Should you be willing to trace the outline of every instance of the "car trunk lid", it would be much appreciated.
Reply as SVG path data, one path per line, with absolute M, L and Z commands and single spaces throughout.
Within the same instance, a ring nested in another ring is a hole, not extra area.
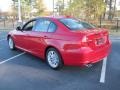
M 73 31 L 77 33 L 83 34 L 83 39 L 82 43 L 85 43 L 85 41 L 84 39 L 86 38 L 86 42 L 88 45 L 90 47 L 94 49 L 98 49 L 103 47 L 103 46 L 107 44 L 108 38 L 108 31 L 106 29 L 102 29 L 98 28 L 99 29 L 94 28 L 96 29 L 89 29 L 83 30 L 79 30 Z M 85 45 L 86 45 L 87 44 L 85 44 Z

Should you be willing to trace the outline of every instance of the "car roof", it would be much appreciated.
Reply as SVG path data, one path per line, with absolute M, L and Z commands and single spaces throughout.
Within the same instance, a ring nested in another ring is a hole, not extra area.
M 46 16 L 46 18 L 54 19 L 58 19 L 67 18 L 66 16 Z
M 37 17 L 32 19 L 36 19 L 45 18 L 52 19 L 58 19 L 69 18 L 73 18 L 69 16 L 44 16 L 42 17 Z

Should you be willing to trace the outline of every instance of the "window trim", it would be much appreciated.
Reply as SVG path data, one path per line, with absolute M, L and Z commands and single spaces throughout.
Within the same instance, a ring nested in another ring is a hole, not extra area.
M 23 25 L 22 28 L 23 31 L 28 31 L 24 29 L 28 24 L 34 21 L 35 21 L 36 24 L 37 20 L 35 19 L 31 19 L 33 20 L 30 20 Z M 33 25 L 33 27 L 34 27 L 34 26 Z M 32 31 L 32 30 L 31 29 L 31 31 Z

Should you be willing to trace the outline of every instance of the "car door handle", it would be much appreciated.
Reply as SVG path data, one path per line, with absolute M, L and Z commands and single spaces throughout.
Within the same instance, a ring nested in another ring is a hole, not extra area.
M 46 36 L 44 36 L 44 38 L 49 38 Z

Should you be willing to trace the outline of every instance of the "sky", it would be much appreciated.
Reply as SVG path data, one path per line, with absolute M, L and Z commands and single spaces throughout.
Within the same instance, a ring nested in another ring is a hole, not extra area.
M 0 0 L 0 10 L 4 12 L 9 11 L 11 8 L 10 9 L 12 1 L 10 0 Z
M 43 0 L 43 4 L 44 3 L 46 8 L 51 11 L 53 10 L 53 0 L 47 0 Z M 54 0 L 55 1 L 57 0 Z
M 117 9 L 119 9 L 120 11 L 120 0 L 117 0 L 116 5 L 117 5 Z
M 10 10 L 10 6 L 12 2 L 12 0 L 0 0 L 0 10 L 4 12 L 5 12 Z M 43 0 L 43 2 L 48 11 L 52 11 L 53 9 L 52 10 L 53 6 L 53 0 L 47 0 Z M 120 0 L 117 0 L 117 7 L 120 11 Z M 56 2 L 58 0 L 54 0 Z M 65 0 L 65 1 L 66 1 L 67 0 Z

